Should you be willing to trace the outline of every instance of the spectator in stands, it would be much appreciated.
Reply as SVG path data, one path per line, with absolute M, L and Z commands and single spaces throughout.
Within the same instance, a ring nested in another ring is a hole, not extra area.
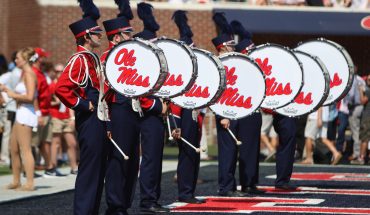
M 273 5 L 286 6 L 305 6 L 305 0 L 271 0 L 271 1 Z
M 50 161 L 50 148 L 51 138 L 50 119 L 49 110 L 51 101 L 51 97 L 49 89 L 49 85 L 48 85 L 46 76 L 42 70 L 41 66 L 45 58 L 49 56 L 48 52 L 41 48 L 34 48 L 37 55 L 37 59 L 32 65 L 33 70 L 37 77 L 37 98 L 39 103 L 40 111 L 37 112 L 38 118 L 38 125 L 37 132 L 34 131 L 32 141 L 33 146 L 40 149 L 40 152 L 45 162 L 45 166 L 48 166 Z M 37 169 L 43 169 L 46 167 L 41 166 L 37 166 Z M 41 162 L 37 158 L 36 161 Z M 41 163 L 38 164 L 41 165 Z
M 2 93 L 2 94 L 4 98 L 4 103 L 6 111 L 5 114 L 7 119 L 4 124 L 4 128 L 2 138 L 1 158 L 5 163 L 10 164 L 9 147 L 9 141 L 10 137 L 11 129 L 15 120 L 16 104 L 15 100 L 11 98 L 8 98 L 6 93 Z M 0 84 L 4 85 L 9 89 L 14 91 L 16 86 L 20 79 L 21 75 L 21 69 L 15 66 L 15 60 L 17 52 L 12 53 L 12 60 L 8 66 L 9 71 L 4 74 L 0 76 Z
M 261 144 L 264 144 L 267 149 L 268 149 L 268 153 L 267 153 L 262 150 L 260 151 L 266 156 L 265 161 L 271 161 L 276 152 L 276 150 L 278 143 L 278 138 L 273 126 L 273 119 L 272 115 L 263 111 L 261 111 L 262 117 L 261 136 Z
M 306 153 L 306 158 L 300 164 L 314 164 L 313 155 L 313 148 L 315 141 L 318 136 L 321 140 L 332 153 L 333 155 L 332 165 L 336 165 L 340 160 L 342 158 L 342 154 L 335 149 L 334 143 L 327 139 L 327 130 L 329 114 L 329 110 L 328 106 L 323 106 L 316 111 L 308 115 L 305 131 L 306 143 L 305 141 Z
M 7 147 L 8 144 L 4 143 L 4 144 L 1 141 L 3 133 L 7 115 L 6 116 L 5 101 L 1 93 L 0 95 L 0 146 L 1 144 L 0 151 L 0 163 L 4 163 L 8 153 L 3 151 L 7 151 L 8 150 Z M 6 74 L 8 67 L 7 61 L 4 55 L 0 54 L 0 75 Z M 4 148 L 3 149 L 3 144 L 4 146 Z M 5 157 L 4 159 L 2 158 Z
M 348 119 L 349 115 L 348 104 L 349 97 L 348 95 L 343 98 L 343 99 L 339 101 L 337 105 L 338 111 L 338 127 L 336 143 L 336 147 L 338 151 L 343 152 L 344 150 L 345 135 L 345 131 L 348 125 Z
M 364 108 L 363 103 L 361 100 L 360 94 L 363 92 L 359 91 L 359 88 L 364 88 L 366 84 L 364 80 L 358 75 L 357 74 L 357 67 L 356 65 L 354 69 L 355 73 L 354 78 L 350 91 L 348 92 L 349 102 L 348 100 L 349 116 L 349 125 L 352 133 L 353 145 L 353 153 L 352 157 L 357 159 L 360 155 L 360 140 L 359 136 L 360 128 L 360 120 L 363 109 Z
M 361 165 L 365 164 L 365 158 L 368 147 L 368 146 L 370 139 L 370 104 L 369 100 L 370 96 L 370 73 L 366 78 L 366 86 L 362 86 L 360 85 L 359 84 L 358 89 L 360 93 L 360 97 L 361 103 L 365 105 L 362 114 L 361 118 L 360 131 L 360 141 L 361 139 L 360 156 L 355 160 L 351 161 L 351 164 L 361 164 Z
M 57 79 L 63 70 L 63 65 L 59 64 L 54 67 L 52 63 L 47 63 L 49 64 L 45 64 L 45 70 L 52 81 L 50 85 L 50 90 L 52 94 L 52 99 L 50 111 L 51 119 L 52 138 L 51 147 L 51 157 L 49 165 L 45 171 L 44 177 L 55 177 L 66 176 L 60 173 L 57 169 L 57 159 L 58 149 L 62 149 L 62 137 L 66 142 L 68 147 L 67 151 L 68 151 L 70 165 L 71 169 L 70 173 L 76 175 L 78 166 L 77 165 L 76 156 L 76 152 L 77 142 L 74 134 L 75 130 L 75 126 L 74 115 L 73 111 L 68 108 L 56 97 L 55 92 L 55 86 L 57 82 Z
M 8 88 L 4 85 L 1 85 L 0 89 L 7 93 L 8 97 L 13 98 L 17 103 L 16 120 L 11 135 L 11 143 L 10 141 L 13 176 L 13 182 L 7 186 L 7 189 L 15 189 L 19 188 L 25 191 L 30 191 L 34 190 L 34 160 L 31 149 L 31 144 L 32 128 L 37 127 L 37 121 L 36 110 L 38 110 L 38 103 L 36 98 L 37 90 L 37 78 L 31 67 L 31 63 L 35 61 L 37 57 L 33 48 L 29 47 L 21 50 L 17 53 L 15 61 L 17 66 L 22 70 L 22 75 L 20 81 L 18 82 L 14 91 Z M 27 181 L 25 185 L 21 186 L 21 182 L 20 178 L 22 166 L 21 161 L 23 162 L 24 169 L 26 173 Z

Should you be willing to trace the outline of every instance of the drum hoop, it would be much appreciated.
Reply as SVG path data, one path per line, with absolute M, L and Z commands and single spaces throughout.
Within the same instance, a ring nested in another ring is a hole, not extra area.
M 264 100 L 266 96 L 266 80 L 265 76 L 263 72 L 254 59 L 244 54 L 243 54 L 236 52 L 229 52 L 231 53 L 226 53 L 219 56 L 219 59 L 222 60 L 222 59 L 230 57 L 235 56 L 239 57 L 244 58 L 248 61 L 254 65 L 261 74 L 263 78 L 265 84 L 264 85 L 264 92 L 263 98 L 255 110 L 248 114 L 242 117 L 235 117 L 229 118 L 227 119 L 234 120 L 241 119 L 249 116 L 258 112 L 259 112 L 259 109 Z M 217 114 L 216 114 L 214 110 L 210 107 L 208 108 L 216 115 L 221 116 Z M 221 117 L 223 117 L 222 115 Z
M 317 42 L 317 41 L 326 43 L 332 46 L 338 50 L 339 50 L 345 59 L 346 60 L 349 72 L 348 82 L 343 92 L 334 100 L 330 103 L 324 105 L 324 106 L 328 106 L 337 102 L 346 96 L 347 94 L 350 90 L 353 82 L 354 76 L 354 64 L 352 59 L 347 51 L 344 47 L 339 44 L 335 42 L 321 37 L 322 38 L 313 39 L 309 40 L 302 42 L 304 41 L 299 42 L 295 49 L 304 44 L 312 42 Z
M 219 85 L 215 95 L 213 97 L 210 101 L 205 104 L 195 108 L 193 109 L 199 109 L 207 107 L 215 103 L 219 98 L 222 94 L 220 91 L 223 92 L 223 91 L 226 87 L 226 75 L 225 70 L 222 63 L 221 62 L 213 53 L 203 49 L 197 48 L 193 48 L 194 54 L 196 53 L 194 52 L 199 52 L 209 57 L 210 60 L 213 61 L 214 65 L 216 66 L 219 73 L 220 77 Z M 192 109 L 190 108 L 186 108 L 181 105 L 182 104 L 177 103 L 173 100 L 171 100 L 173 103 L 177 105 L 186 109 Z M 194 81 L 193 85 L 195 83 Z
M 148 46 L 150 48 L 151 48 L 155 55 L 158 61 L 160 68 L 160 73 L 153 86 L 161 85 L 164 83 L 160 83 L 161 79 L 163 75 L 168 73 L 167 63 L 162 62 L 162 60 L 159 55 L 164 55 L 162 50 L 154 44 L 148 41 L 138 38 L 130 38 L 132 39 L 125 40 L 118 43 L 111 48 L 108 53 L 106 58 L 107 60 L 112 53 L 112 52 L 122 44 L 132 42 L 136 42 L 136 41 Z M 130 98 L 144 96 L 142 97 L 148 96 L 156 92 L 156 89 L 150 89 L 149 91 L 142 94 L 136 96 L 128 95 L 124 94 L 120 92 L 112 86 L 107 78 L 106 69 L 106 65 L 107 61 L 105 61 L 104 64 L 104 74 L 107 81 L 109 87 L 111 88 L 116 92 L 126 97 Z
M 303 116 L 307 115 L 318 110 L 323 105 L 327 98 L 329 94 L 330 90 L 330 83 L 329 85 L 330 80 L 330 76 L 326 67 L 325 68 L 325 64 L 321 61 L 319 57 L 315 56 L 305 52 L 297 50 L 293 50 L 292 49 L 293 53 L 298 53 L 306 56 L 310 58 L 320 67 L 321 71 L 323 74 L 325 81 L 324 93 L 320 100 L 318 104 L 311 109 L 313 110 L 311 110 L 306 113 L 299 115 L 297 115 L 295 116 L 282 113 L 279 112 L 279 114 L 292 118 L 299 118 Z
M 193 74 L 189 81 L 189 82 L 185 87 L 185 88 L 178 93 L 168 97 L 162 97 L 165 98 L 173 98 L 181 95 L 188 91 L 192 87 L 195 82 L 195 81 L 198 76 L 198 72 L 197 59 L 194 53 L 190 47 L 185 43 L 181 41 L 174 39 L 168 38 L 164 36 L 161 37 L 156 39 L 153 43 L 156 44 L 156 42 L 163 41 L 170 41 L 175 43 L 180 44 L 181 47 L 184 48 L 190 57 L 193 67 Z
M 294 95 L 293 99 L 286 104 L 282 105 L 283 106 L 276 107 L 270 110 L 275 110 L 281 108 L 282 108 L 294 102 L 295 98 L 298 96 L 302 89 L 303 88 L 304 80 L 303 66 L 301 62 L 299 60 L 294 54 L 292 50 L 288 47 L 273 43 L 267 43 L 259 45 L 252 49 L 249 55 L 250 55 L 255 51 L 258 49 L 263 49 L 269 47 L 274 47 L 279 48 L 285 50 L 297 61 L 302 75 L 302 79 L 300 84 L 299 89 L 296 94 L 297 95 Z M 256 60 L 253 58 L 252 58 L 252 59 Z

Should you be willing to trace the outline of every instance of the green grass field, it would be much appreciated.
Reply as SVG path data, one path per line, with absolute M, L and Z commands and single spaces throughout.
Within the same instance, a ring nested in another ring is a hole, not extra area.
M 0 165 L 0 176 L 3 175 L 11 174 L 11 168 L 10 170 L 9 166 L 5 165 Z

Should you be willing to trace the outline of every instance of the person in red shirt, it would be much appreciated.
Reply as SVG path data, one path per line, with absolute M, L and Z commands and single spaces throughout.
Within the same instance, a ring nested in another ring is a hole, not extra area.
M 102 31 L 96 21 L 100 16 L 98 8 L 90 1 L 80 1 L 80 5 L 85 13 L 84 18 L 69 25 L 69 27 L 76 38 L 77 52 L 71 56 L 66 67 L 60 76 L 56 85 L 55 94 L 66 107 L 71 108 L 75 111 L 76 123 L 76 127 L 80 152 L 80 159 L 75 186 L 74 199 L 74 214 L 98 214 L 99 210 L 102 192 L 103 191 L 107 157 L 107 139 L 105 123 L 98 118 L 98 106 L 100 93 L 100 86 L 102 75 L 100 60 L 96 54 L 92 52 L 95 48 L 98 48 L 101 44 Z
M 58 149 L 61 149 L 62 143 L 62 137 L 67 144 L 68 148 L 67 150 L 71 169 L 71 174 L 77 175 L 77 173 L 76 148 L 77 143 L 74 132 L 75 132 L 75 126 L 74 115 L 73 111 L 66 107 L 55 95 L 55 90 L 57 79 L 62 71 L 63 71 L 63 67 L 57 66 L 54 69 L 54 65 L 50 63 L 44 65 L 44 68 L 48 75 L 51 80 L 49 87 L 52 95 L 52 100 L 50 110 L 52 135 L 50 161 L 45 172 L 44 177 L 51 177 L 66 176 L 60 173 L 57 169 L 57 159 Z
M 40 148 L 40 153 L 44 159 L 45 163 L 45 166 L 48 166 L 50 161 L 50 149 L 51 137 L 50 116 L 49 111 L 51 100 L 51 95 L 49 89 L 49 85 L 46 76 L 42 70 L 42 65 L 45 58 L 49 56 L 48 52 L 41 48 L 34 48 L 36 55 L 36 61 L 32 64 L 32 68 L 37 78 L 37 98 L 40 110 L 36 112 L 38 119 L 38 125 L 37 132 L 33 132 L 32 141 L 32 146 Z M 40 159 L 36 159 L 37 162 L 40 162 Z M 43 168 L 38 166 L 37 166 L 37 168 Z

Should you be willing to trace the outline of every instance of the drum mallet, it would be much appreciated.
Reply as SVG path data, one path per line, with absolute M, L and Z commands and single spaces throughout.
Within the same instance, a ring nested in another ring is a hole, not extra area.
M 240 142 L 228 127 L 227 130 L 232 137 L 236 142 L 237 145 L 241 145 L 242 144 L 241 140 Z
M 181 140 L 196 151 L 198 153 L 200 153 L 201 149 L 194 146 L 184 138 L 182 137 L 180 137 Z M 177 126 L 176 120 L 175 122 L 174 116 L 172 116 L 172 120 L 175 126 L 175 128 L 179 128 Z M 202 151 L 205 151 L 205 149 L 202 149 Z
M 174 139 L 172 136 L 170 125 L 169 115 L 167 114 L 166 118 L 169 135 L 168 141 L 169 139 L 169 141 L 173 141 Z
M 109 138 L 110 140 L 116 148 L 121 154 L 124 158 L 124 160 L 128 160 L 129 158 L 121 149 L 117 144 L 112 138 Z

